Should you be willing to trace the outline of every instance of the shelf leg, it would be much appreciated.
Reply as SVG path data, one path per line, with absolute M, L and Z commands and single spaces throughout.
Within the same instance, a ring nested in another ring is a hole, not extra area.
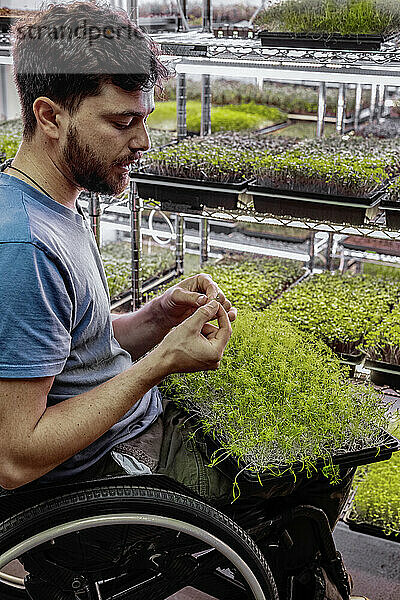
M 100 218 L 101 214 L 100 201 L 100 197 L 98 193 L 90 193 L 89 210 L 89 214 L 91 226 L 94 235 L 96 240 L 97 245 L 100 249 L 101 238 L 100 229 Z
M 186 117 L 186 74 L 178 74 L 176 87 L 177 109 L 177 136 L 178 142 L 185 138 L 187 134 Z
M 128 3 L 130 17 L 137 25 L 139 21 L 139 1 L 137 0 L 129 0 L 129 5 Z
M 131 252 L 132 274 L 132 297 L 131 306 L 132 310 L 140 309 L 142 292 L 141 269 L 140 259 L 141 255 L 141 218 L 143 207 L 142 201 L 138 196 L 136 183 L 131 179 L 129 191 L 129 206 L 131 215 L 130 219 L 131 231 Z
M 187 1 L 185 0 L 181 0 L 180 3 L 178 1 L 178 10 L 180 14 L 179 13 L 178 22 L 178 31 L 182 31 L 187 32 L 188 30 L 185 22 L 187 18 Z
M 211 33 L 212 31 L 212 0 L 203 0 L 202 23 L 202 31 L 204 32 Z
M 315 233 L 312 229 L 310 232 L 309 247 L 309 255 L 310 257 L 308 267 L 311 272 L 312 272 L 314 268 L 315 256 Z
M 211 134 L 211 79 L 210 75 L 204 74 L 202 76 L 201 110 L 201 119 L 200 136 L 206 136 Z
M 177 276 L 184 274 L 184 217 L 181 215 L 177 215 L 176 228 L 176 263 L 175 267 Z
M 338 98 L 337 110 L 336 129 L 337 133 L 343 134 L 344 130 L 344 124 L 346 104 L 346 84 L 342 83 L 339 87 Z
M 333 246 L 334 236 L 333 232 L 329 232 L 328 236 L 326 252 L 326 268 L 328 271 L 332 271 L 333 261 Z
M 379 85 L 378 90 L 378 102 L 377 119 L 378 123 L 382 121 L 384 119 L 385 113 L 386 88 L 387 87 L 383 85 Z
M 326 109 L 326 84 L 323 82 L 319 84 L 318 108 L 317 123 L 317 137 L 320 138 L 324 135 L 324 129 Z
M 208 243 L 209 225 L 207 217 L 200 220 L 200 266 L 202 267 L 208 260 Z
M 362 90 L 363 92 L 362 84 L 357 84 L 356 89 L 355 106 L 354 125 L 354 129 L 356 132 L 359 128 L 360 124 L 360 117 L 362 101 Z
M 377 84 L 372 84 L 371 87 L 371 97 L 370 110 L 370 114 L 369 123 L 373 123 L 375 119 L 376 109 L 376 104 L 377 88 Z
M 341 246 L 340 251 L 340 256 L 339 271 L 340 273 L 344 273 L 346 265 L 346 261 L 344 248 L 345 247 Z

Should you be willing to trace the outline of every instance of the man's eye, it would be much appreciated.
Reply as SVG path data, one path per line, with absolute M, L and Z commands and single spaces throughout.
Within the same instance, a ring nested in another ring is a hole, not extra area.
M 113 125 L 118 129 L 122 129 L 120 130 L 126 129 L 132 124 L 130 123 L 127 124 L 123 123 L 115 123 L 114 121 Z

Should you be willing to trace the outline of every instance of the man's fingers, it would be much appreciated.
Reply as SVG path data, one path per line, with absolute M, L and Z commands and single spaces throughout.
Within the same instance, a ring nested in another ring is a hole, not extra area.
M 201 306 L 207 303 L 208 299 L 206 295 L 195 292 L 188 291 L 179 287 L 175 288 L 171 297 L 172 303 L 177 304 L 191 306 L 194 308 Z
M 218 331 L 220 329 L 216 326 L 209 323 L 206 323 L 203 327 L 202 331 L 201 332 L 205 337 L 209 337 L 211 336 L 215 337 L 215 335 Z
M 215 336 L 215 338 L 217 341 L 222 343 L 224 347 L 225 347 L 231 337 L 232 329 L 227 313 L 221 304 L 219 305 L 219 309 L 217 313 L 218 325 L 218 331 Z
M 205 324 L 209 321 L 214 319 L 217 315 L 219 308 L 222 308 L 216 300 L 212 300 L 212 301 L 197 309 L 195 313 L 187 320 L 193 327 L 201 332 Z
M 204 273 L 200 273 L 197 277 L 197 282 L 198 290 L 202 292 L 207 296 L 209 300 L 216 298 L 220 289 L 218 287 L 209 274 Z
M 235 320 L 237 317 L 237 310 L 235 307 L 231 307 L 227 312 L 228 312 L 228 317 L 231 322 L 235 321 Z

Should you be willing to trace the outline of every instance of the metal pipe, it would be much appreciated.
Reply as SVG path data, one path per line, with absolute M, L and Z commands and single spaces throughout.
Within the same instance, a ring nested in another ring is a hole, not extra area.
M 378 122 L 382 121 L 384 118 L 385 99 L 386 93 L 386 86 L 382 85 L 378 85 L 378 101 L 377 114 L 377 118 Z
M 370 115 L 369 122 L 371 123 L 375 120 L 376 104 L 377 84 L 372 84 L 371 87 L 371 94 L 370 111 Z
M 177 275 L 182 275 L 184 272 L 184 217 L 181 215 L 177 215 L 176 228 L 176 264 L 175 266 Z
M 339 87 L 338 98 L 337 109 L 336 130 L 338 134 L 343 134 L 344 128 L 345 111 L 346 105 L 346 84 L 341 83 Z
M 185 32 L 189 31 L 189 26 L 187 20 L 187 4 L 186 0 L 177 0 L 177 5 L 179 14 L 178 21 L 178 31 L 182 31 Z
M 2 104 L 2 116 L 3 120 L 8 120 L 8 114 L 7 91 L 7 70 L 9 68 L 5 65 L 0 65 L 1 86 Z
M 200 221 L 200 266 L 203 266 L 208 260 L 208 246 L 209 226 L 208 219 L 203 217 Z
M 362 90 L 363 92 L 362 84 L 358 83 L 356 87 L 355 107 L 354 124 L 354 128 L 356 132 L 359 128 L 360 122 L 360 117 L 362 101 Z
M 186 115 L 186 74 L 178 74 L 176 86 L 177 110 L 177 136 L 178 142 L 185 138 L 187 134 Z
M 100 220 L 101 212 L 100 201 L 100 197 L 98 193 L 91 193 L 89 203 L 89 214 L 91 226 L 94 235 L 96 240 L 97 245 L 100 249 L 101 238 L 100 231 Z
M 200 135 L 202 136 L 211 135 L 211 79 L 210 75 L 204 75 L 203 73 L 202 78 L 201 108 L 201 118 Z
M 318 107 L 317 124 L 317 137 L 320 138 L 323 136 L 326 110 L 326 83 L 322 81 L 319 85 Z
M 142 285 L 141 276 L 141 266 L 140 262 L 141 252 L 141 222 L 142 202 L 138 196 L 136 183 L 131 179 L 129 190 L 130 225 L 131 235 L 131 255 L 132 277 L 132 294 L 131 307 L 133 311 L 139 308 L 141 304 L 141 289 Z
M 211 33 L 212 31 L 212 0 L 203 0 L 202 21 L 202 31 L 205 32 Z
M 328 237 L 326 251 L 326 268 L 328 271 L 332 271 L 333 259 L 333 242 L 334 238 L 333 236 L 333 232 L 329 232 Z
M 137 0 L 129 0 L 129 11 L 130 17 L 137 25 L 139 22 L 139 1 Z
M 315 231 L 311 229 L 310 233 L 309 244 L 309 260 L 308 267 L 311 272 L 313 271 L 315 259 L 315 249 L 314 245 L 315 241 Z

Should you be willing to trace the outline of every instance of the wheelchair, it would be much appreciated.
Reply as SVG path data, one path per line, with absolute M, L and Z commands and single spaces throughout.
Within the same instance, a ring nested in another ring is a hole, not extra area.
M 319 597 L 315 578 L 307 580 L 307 574 L 314 573 L 309 567 L 319 561 L 335 583 L 343 598 L 349 598 L 348 579 L 339 554 L 336 550 L 327 518 L 322 510 L 309 506 L 300 506 L 283 511 L 278 498 L 266 512 L 266 499 L 252 497 L 239 506 L 235 503 L 222 510 L 207 504 L 193 492 L 181 484 L 163 475 L 146 475 L 133 477 L 128 475 L 68 484 L 36 487 L 31 483 L 22 490 L 3 491 L 0 497 L 0 600 L 160 600 L 165 600 L 178 591 L 193 588 L 220 600 L 312 600 Z M 24 579 L 11 576 L 4 572 L 5 565 L 19 559 L 28 574 Z

